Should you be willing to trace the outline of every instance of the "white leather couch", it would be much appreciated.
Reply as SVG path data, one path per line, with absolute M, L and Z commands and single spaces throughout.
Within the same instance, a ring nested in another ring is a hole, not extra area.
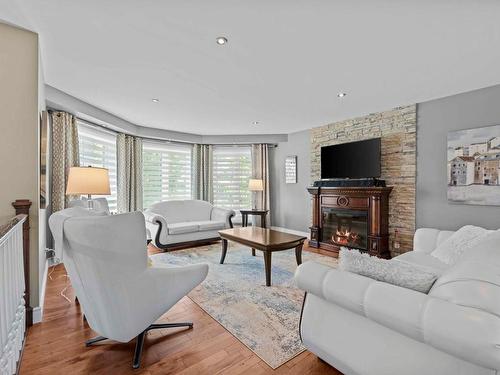
M 436 247 L 453 233 L 434 229 L 418 229 L 415 235 L 413 251 L 397 257 L 403 260 L 432 267 L 441 273 L 428 295 L 315 263 L 307 261 L 297 269 L 295 278 L 298 287 L 306 291 L 300 328 L 302 341 L 309 350 L 345 374 L 374 375 L 419 375 L 423 374 L 456 375 L 489 375 L 500 374 L 500 232 L 496 232 L 479 245 L 465 254 L 456 265 L 449 267 L 430 254 Z
M 154 204 L 144 212 L 148 234 L 153 242 L 158 248 L 165 249 L 176 246 L 212 241 L 220 239 L 217 231 L 227 228 L 232 228 L 232 224 L 231 220 L 234 215 L 234 211 L 215 207 L 208 202 L 200 200 L 173 200 L 171 201 L 165 201 Z

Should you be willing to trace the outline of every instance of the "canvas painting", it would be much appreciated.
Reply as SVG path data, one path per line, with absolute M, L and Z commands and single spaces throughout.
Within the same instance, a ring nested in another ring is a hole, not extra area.
M 500 125 L 470 129 L 448 133 L 447 159 L 448 161 L 447 174 L 448 186 L 447 192 L 449 202 L 477 205 L 500 205 Z

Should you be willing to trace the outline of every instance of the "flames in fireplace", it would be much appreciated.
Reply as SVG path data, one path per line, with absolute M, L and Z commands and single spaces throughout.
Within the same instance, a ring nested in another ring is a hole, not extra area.
M 354 232 L 349 228 L 350 229 L 337 229 L 335 233 L 332 237 L 332 241 L 340 245 L 357 244 L 357 243 L 359 236 L 358 234 Z

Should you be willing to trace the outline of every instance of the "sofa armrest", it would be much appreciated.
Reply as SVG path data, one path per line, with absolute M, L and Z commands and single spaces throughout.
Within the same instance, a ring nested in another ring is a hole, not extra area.
M 211 220 L 220 221 L 224 221 L 225 223 L 225 227 L 228 228 L 232 228 L 233 226 L 231 219 L 235 214 L 234 210 L 228 209 L 224 209 L 216 207 L 213 207 L 211 213 Z
M 167 227 L 167 222 L 165 218 L 161 215 L 157 213 L 147 210 L 146 209 L 143 213 L 146 221 L 153 224 L 158 224 L 159 221 L 162 225 L 165 230 Z
M 298 287 L 327 301 L 365 317 L 399 333 L 457 357 L 487 368 L 500 369 L 500 318 L 483 310 L 462 306 L 412 290 L 373 280 L 369 278 L 348 272 L 341 271 L 313 262 L 307 262 L 299 266 L 295 274 L 295 280 Z

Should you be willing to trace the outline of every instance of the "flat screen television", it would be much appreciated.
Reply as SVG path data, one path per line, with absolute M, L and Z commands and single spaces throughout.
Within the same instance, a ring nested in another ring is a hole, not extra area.
M 380 177 L 381 169 L 380 161 L 381 149 L 381 138 L 376 138 L 367 140 L 327 146 L 321 147 L 321 179 L 350 178 L 376 178 Z

